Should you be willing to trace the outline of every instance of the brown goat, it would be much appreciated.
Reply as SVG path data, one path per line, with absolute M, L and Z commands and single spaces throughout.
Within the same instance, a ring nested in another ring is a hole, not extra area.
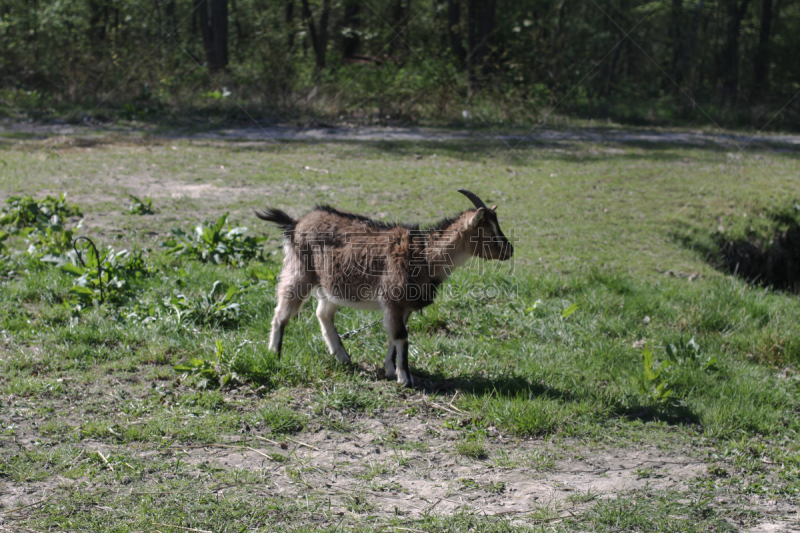
M 388 224 L 321 205 L 297 221 L 278 209 L 256 210 L 256 216 L 283 227 L 285 258 L 277 289 L 277 302 L 268 347 L 280 356 L 284 331 L 287 324 L 298 312 L 303 302 L 313 294 L 319 301 L 316 313 L 330 353 L 343 363 L 351 362 L 334 325 L 334 316 L 340 307 L 382 311 L 389 342 L 385 363 L 386 377 L 411 388 L 414 381 L 409 371 L 407 322 L 411 313 L 433 303 L 438 287 L 460 266 L 473 257 L 507 261 L 513 254 L 513 247 L 500 230 L 494 205 L 490 209 L 473 193 L 460 189 L 476 206 L 453 218 L 446 218 L 426 230 L 414 225 Z

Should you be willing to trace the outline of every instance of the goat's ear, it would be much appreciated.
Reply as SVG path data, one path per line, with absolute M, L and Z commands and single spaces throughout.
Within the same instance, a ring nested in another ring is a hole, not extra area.
M 495 212 L 498 206 L 496 205 L 494 205 L 489 208 L 490 211 Z
M 472 217 L 468 222 L 468 229 L 473 229 L 483 220 L 485 213 L 485 208 L 478 208 Z

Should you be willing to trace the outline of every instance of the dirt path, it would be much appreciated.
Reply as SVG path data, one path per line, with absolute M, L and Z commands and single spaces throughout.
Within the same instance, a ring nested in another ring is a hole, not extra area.
M 103 134 L 135 135 L 145 133 L 159 137 L 172 138 L 263 141 L 492 141 L 508 144 L 510 148 L 521 142 L 581 142 L 649 144 L 653 145 L 670 144 L 701 147 L 715 147 L 738 150 L 747 147 L 770 147 L 777 150 L 800 150 L 800 135 L 733 132 L 729 133 L 707 132 L 696 130 L 634 130 L 591 128 L 560 130 L 535 127 L 513 131 L 482 127 L 478 129 L 458 128 L 339 126 L 321 126 L 315 125 L 304 127 L 278 126 L 255 126 L 223 128 L 199 132 L 189 132 L 177 130 L 157 130 L 151 126 L 135 127 L 112 125 L 73 125 L 62 122 L 42 123 L 30 122 L 20 123 L 0 122 L 0 134 L 26 134 L 44 137 L 57 136 L 75 136 Z

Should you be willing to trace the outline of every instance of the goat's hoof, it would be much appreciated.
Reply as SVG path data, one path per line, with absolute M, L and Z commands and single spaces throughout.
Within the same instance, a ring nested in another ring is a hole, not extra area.
M 407 380 L 404 380 L 400 377 L 397 378 L 397 383 L 401 386 L 407 388 L 414 388 L 414 382 L 413 377 L 409 375 Z
M 337 355 L 335 356 L 338 362 L 342 364 L 349 364 L 352 362 L 351 359 L 348 354 L 344 354 L 342 355 Z

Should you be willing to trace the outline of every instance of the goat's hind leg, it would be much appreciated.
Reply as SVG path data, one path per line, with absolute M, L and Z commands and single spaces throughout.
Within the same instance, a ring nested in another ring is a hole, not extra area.
M 340 363 L 351 363 L 351 358 L 344 347 L 334 323 L 334 318 L 340 306 L 324 299 L 320 299 L 318 305 L 316 313 L 318 318 L 325 341 L 331 354 L 335 356 Z
M 271 330 L 269 344 L 269 349 L 280 357 L 282 348 L 282 344 L 285 328 L 288 323 L 299 311 L 302 305 L 308 296 L 302 292 L 302 287 L 298 284 L 287 284 L 279 283 L 277 292 L 278 300 L 271 325 Z

